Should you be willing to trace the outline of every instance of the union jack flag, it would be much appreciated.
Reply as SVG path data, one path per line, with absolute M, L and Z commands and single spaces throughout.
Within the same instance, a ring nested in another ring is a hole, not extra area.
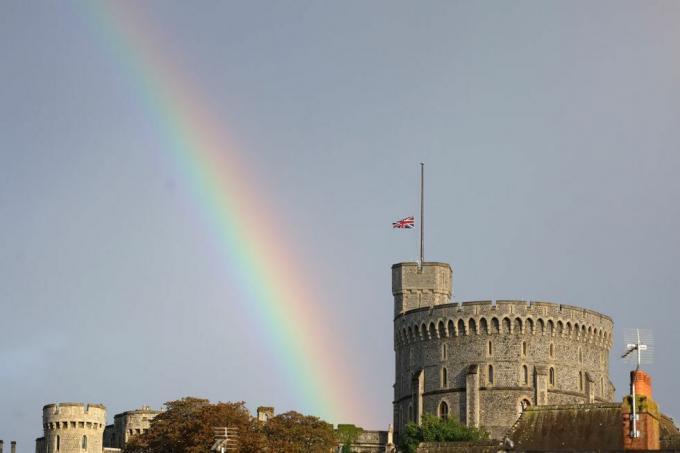
M 394 228 L 405 229 L 411 229 L 415 227 L 415 221 L 413 216 L 410 216 L 392 223 L 392 227 Z

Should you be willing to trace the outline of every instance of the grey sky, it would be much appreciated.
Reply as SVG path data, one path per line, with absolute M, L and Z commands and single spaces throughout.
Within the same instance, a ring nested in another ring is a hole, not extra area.
M 416 257 L 416 232 L 390 230 L 391 221 L 416 212 L 418 161 L 427 162 L 427 258 L 453 264 L 455 300 L 504 298 L 547 300 L 592 308 L 615 319 L 615 353 L 621 349 L 623 327 L 652 327 L 657 339 L 657 362 L 649 367 L 662 411 L 680 417 L 680 400 L 672 387 L 680 373 L 678 315 L 680 232 L 680 127 L 680 3 L 672 1 L 526 2 L 156 2 L 140 6 L 153 20 L 159 37 L 247 154 L 254 181 L 263 186 L 272 204 L 287 214 L 280 233 L 310 266 L 309 282 L 327 296 L 319 303 L 336 323 L 332 331 L 356 353 L 350 366 L 363 376 L 356 396 L 367 408 L 354 420 L 368 428 L 384 428 L 390 422 L 393 370 L 389 265 Z M 185 182 L 165 157 L 164 141 L 145 117 L 147 112 L 118 67 L 119 63 L 94 35 L 78 2 L 4 1 L 0 8 L 0 438 L 20 440 L 20 452 L 33 451 L 33 439 L 41 434 L 41 405 L 57 401 L 104 402 L 110 414 L 188 395 L 277 406 L 277 411 L 298 408 L 267 363 L 269 347 L 259 341 L 258 324 L 239 319 L 237 283 L 216 258 L 208 229 L 195 215 Z M 620 396 L 626 388 L 627 368 L 612 354 L 611 375 Z

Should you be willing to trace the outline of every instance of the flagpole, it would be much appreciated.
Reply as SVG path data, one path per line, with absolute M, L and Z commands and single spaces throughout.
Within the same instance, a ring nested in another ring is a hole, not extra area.
M 420 231 L 419 262 L 421 269 L 424 262 L 424 164 L 422 161 L 420 164 L 421 168 L 420 183 Z

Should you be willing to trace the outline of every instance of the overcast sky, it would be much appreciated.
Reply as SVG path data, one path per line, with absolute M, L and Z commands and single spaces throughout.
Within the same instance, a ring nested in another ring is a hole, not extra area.
M 337 341 L 352 353 L 344 365 L 362 377 L 347 397 L 366 408 L 352 421 L 371 429 L 385 429 L 391 418 L 393 366 L 390 264 L 417 258 L 416 231 L 392 231 L 390 222 L 417 211 L 418 162 L 425 161 L 427 204 L 426 259 L 449 262 L 454 268 L 454 299 L 533 299 L 582 306 L 610 315 L 616 324 L 610 372 L 620 398 L 627 387 L 627 366 L 619 361 L 624 327 L 650 327 L 656 335 L 656 362 L 649 366 L 661 411 L 680 417 L 679 354 L 680 178 L 680 3 L 675 1 L 455 2 L 364 1 L 298 2 L 145 1 L 129 4 L 153 22 L 154 38 L 163 43 L 174 64 L 209 102 L 216 119 L 235 138 L 252 174 L 247 175 L 275 208 L 281 222 L 270 226 L 308 266 L 301 277 L 323 292 L 318 306 L 336 325 Z M 301 408 L 281 382 L 258 320 L 239 316 L 234 272 L 216 261 L 210 228 L 194 217 L 187 183 L 168 159 L 161 132 L 152 126 L 138 92 L 121 75 L 121 63 L 96 33 L 97 25 L 78 2 L 1 1 L 0 5 L 0 440 L 18 439 L 20 453 L 33 451 L 33 439 L 41 434 L 41 407 L 57 400 L 101 402 L 112 414 L 189 395 L 275 406 L 278 411 Z

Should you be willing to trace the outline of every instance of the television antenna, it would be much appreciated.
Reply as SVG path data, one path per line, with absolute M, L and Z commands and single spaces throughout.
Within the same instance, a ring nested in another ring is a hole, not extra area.
M 650 364 L 653 362 L 654 348 L 654 342 L 651 330 L 647 329 L 625 329 L 624 334 L 624 340 L 626 344 L 626 351 L 621 357 L 627 362 L 631 362 L 636 363 L 636 370 L 639 369 L 641 364 Z
M 636 363 L 636 369 L 631 374 L 632 411 L 631 420 L 631 429 L 629 434 L 631 438 L 640 438 L 640 433 L 637 427 L 636 396 L 636 390 L 635 381 L 637 378 L 637 372 L 640 368 L 640 364 L 649 364 L 653 362 L 654 340 L 650 329 L 639 329 L 626 329 L 624 332 L 624 340 L 626 344 L 626 352 L 621 356 L 625 361 Z
M 233 452 L 238 451 L 238 436 L 239 438 L 238 428 L 234 427 L 217 427 L 213 429 L 214 433 L 215 441 L 210 451 L 216 451 L 221 453 Z

